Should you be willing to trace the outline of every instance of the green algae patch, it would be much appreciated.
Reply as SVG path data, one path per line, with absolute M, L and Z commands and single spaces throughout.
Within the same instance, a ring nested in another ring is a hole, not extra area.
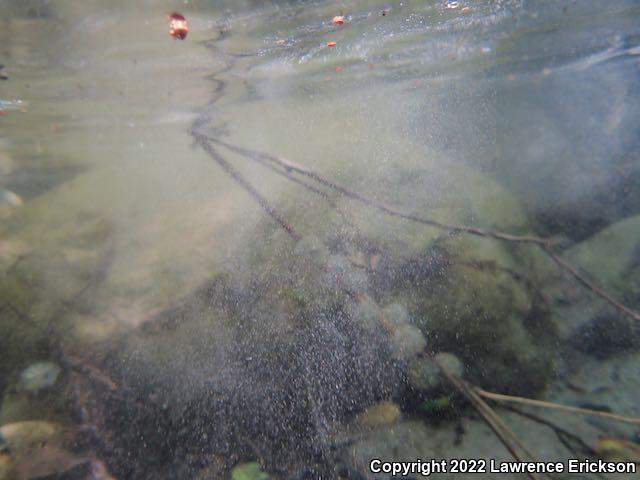
M 269 475 L 262 470 L 260 465 L 256 462 L 249 462 L 238 465 L 232 469 L 232 474 L 231 476 L 232 480 L 269 480 Z
M 545 307 L 537 296 L 534 289 L 515 268 L 517 261 L 500 243 L 486 239 L 467 239 L 458 240 L 455 248 L 450 247 L 453 263 L 442 280 L 431 284 L 428 290 L 415 295 L 415 316 L 436 350 L 453 352 L 463 360 L 469 379 L 486 387 L 504 392 L 531 393 L 542 390 L 552 378 L 554 369 L 554 330 Z

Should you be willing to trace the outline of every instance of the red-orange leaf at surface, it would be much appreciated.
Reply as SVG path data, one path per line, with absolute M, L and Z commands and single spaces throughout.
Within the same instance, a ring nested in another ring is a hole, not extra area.
M 182 14 L 175 12 L 169 13 L 169 19 L 170 35 L 175 39 L 184 40 L 188 33 L 188 26 L 186 18 Z

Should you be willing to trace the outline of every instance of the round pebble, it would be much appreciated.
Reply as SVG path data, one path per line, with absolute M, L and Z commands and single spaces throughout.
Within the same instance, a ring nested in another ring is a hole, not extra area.
M 20 387 L 24 390 L 35 393 L 42 389 L 48 388 L 54 385 L 61 371 L 60 367 L 51 362 L 40 362 L 31 365 L 22 371 L 20 375 Z
M 395 329 L 392 334 L 391 341 L 394 354 L 398 358 L 408 360 L 425 350 L 427 343 L 423 334 L 419 328 L 410 324 L 402 324 Z
M 426 391 L 433 390 L 440 387 L 446 382 L 441 374 L 440 367 L 431 359 L 427 357 L 416 357 L 410 361 L 407 373 L 408 380 L 413 387 L 419 390 Z M 436 360 L 451 373 L 457 376 L 462 376 L 464 370 L 464 366 L 460 360 L 453 354 L 446 352 L 442 352 L 435 355 Z
M 23 202 L 22 198 L 15 193 L 9 190 L 0 188 L 0 207 L 7 207 L 14 208 L 22 206 L 24 202 Z
M 402 304 L 394 303 L 387 306 L 383 309 L 383 314 L 386 320 L 392 324 L 397 325 L 407 324 L 410 323 L 410 319 L 409 314 L 406 308 Z

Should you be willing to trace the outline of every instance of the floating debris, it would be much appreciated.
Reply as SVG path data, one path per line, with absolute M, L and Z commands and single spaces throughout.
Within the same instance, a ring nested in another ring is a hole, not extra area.
M 345 23 L 344 16 L 342 15 L 337 15 L 333 17 L 332 22 L 333 24 L 338 25 L 342 25 Z
M 50 387 L 54 385 L 61 371 L 59 366 L 51 362 L 40 362 L 31 365 L 21 372 L 20 383 L 21 388 L 27 391 L 36 393 L 40 390 Z
M 170 35 L 175 39 L 185 40 L 189 30 L 186 18 L 181 14 L 177 12 L 173 12 L 169 14 L 169 19 Z
M 459 1 L 454 0 L 450 0 L 446 2 L 445 8 L 450 9 L 458 9 L 460 5 Z
M 327 43 L 328 48 L 329 47 L 333 47 L 337 45 L 338 44 L 334 41 L 331 41 Z

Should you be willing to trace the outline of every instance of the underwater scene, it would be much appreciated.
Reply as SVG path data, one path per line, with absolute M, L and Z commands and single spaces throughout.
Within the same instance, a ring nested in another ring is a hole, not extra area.
M 228 479 L 232 480 L 375 479 L 640 479 L 640 172 L 640 3 L 636 0 L 346 0 L 341 2 L 277 0 L 0 0 L 0 480 Z

